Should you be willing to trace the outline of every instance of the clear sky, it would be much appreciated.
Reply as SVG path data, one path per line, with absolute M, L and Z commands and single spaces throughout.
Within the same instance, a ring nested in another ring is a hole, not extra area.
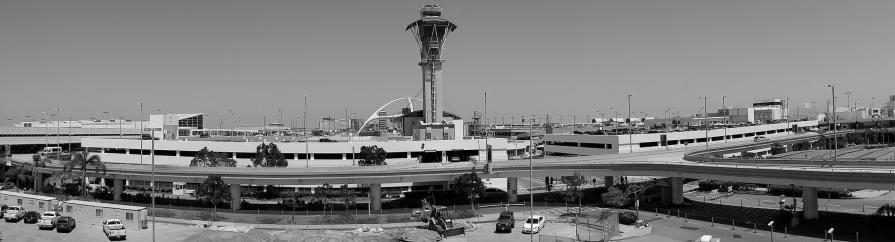
M 720 108 L 723 95 L 728 106 L 746 106 L 759 99 L 791 97 L 792 103 L 816 101 L 821 106 L 831 96 L 827 83 L 837 84 L 837 93 L 852 92 L 851 100 L 867 107 L 874 96 L 878 107 L 895 89 L 895 1 L 779 0 L 677 0 L 573 1 L 472 0 L 466 1 L 439 1 L 447 17 L 460 26 L 447 40 L 444 81 L 446 109 L 467 118 L 483 107 L 482 93 L 489 92 L 489 117 L 513 117 L 550 114 L 552 121 L 575 114 L 580 118 L 613 107 L 626 113 L 626 94 L 632 94 L 633 112 L 662 117 L 667 108 L 689 116 L 703 105 L 697 96 L 708 96 L 710 110 Z M 403 28 L 417 17 L 422 0 L 346 1 L 103 0 L 0 0 L 0 122 L 24 121 L 26 115 L 37 117 L 59 105 L 64 116 L 70 113 L 75 119 L 106 118 L 103 112 L 138 119 L 138 102 L 144 102 L 146 113 L 208 113 L 211 127 L 221 118 L 227 127 L 233 121 L 226 109 L 232 109 L 242 124 L 260 124 L 264 115 L 277 122 L 281 108 L 288 121 L 303 112 L 303 94 L 308 96 L 313 121 L 327 114 L 343 118 L 346 109 L 364 118 L 385 102 L 398 97 L 422 96 L 417 44 Z

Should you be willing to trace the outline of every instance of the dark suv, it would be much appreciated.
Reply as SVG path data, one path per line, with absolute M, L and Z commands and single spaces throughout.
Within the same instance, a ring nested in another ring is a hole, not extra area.
M 59 217 L 55 224 L 56 230 L 58 232 L 70 232 L 76 227 L 76 223 L 75 219 L 69 216 L 63 216 Z
M 515 219 L 514 214 L 512 211 L 503 211 L 505 212 L 501 212 L 497 221 L 496 228 L 496 232 L 504 231 L 509 232 L 511 232 L 514 227 L 515 223 Z
M 24 223 L 37 223 L 39 220 L 41 215 L 39 212 L 33 211 L 28 211 L 24 214 L 22 219 Z

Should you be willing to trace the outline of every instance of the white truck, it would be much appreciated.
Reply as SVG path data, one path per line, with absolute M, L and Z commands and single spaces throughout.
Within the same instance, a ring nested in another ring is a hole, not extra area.
M 43 213 L 42 212 L 40 219 L 37 224 L 39 229 L 52 229 L 55 227 L 56 221 L 61 215 L 59 212 L 51 211 L 47 211 Z
M 126 240 L 127 233 L 125 227 L 119 219 L 110 219 L 103 222 L 103 231 L 109 239 L 113 239 Z
M 22 218 L 25 212 L 23 208 L 20 206 L 11 206 L 5 211 L 4 216 L 3 216 L 6 222 L 16 222 Z

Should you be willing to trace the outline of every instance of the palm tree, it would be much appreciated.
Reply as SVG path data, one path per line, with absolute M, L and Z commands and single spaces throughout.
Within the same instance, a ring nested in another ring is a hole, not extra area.
M 63 172 L 71 172 L 78 168 L 81 172 L 81 178 L 82 184 L 81 188 L 83 196 L 87 197 L 86 196 L 86 182 L 82 181 L 86 179 L 87 166 L 92 166 L 96 172 L 101 171 L 105 176 L 106 172 L 106 166 L 101 160 L 100 156 L 95 154 L 90 155 L 85 151 L 81 152 L 77 152 L 72 155 L 72 159 L 63 167 Z

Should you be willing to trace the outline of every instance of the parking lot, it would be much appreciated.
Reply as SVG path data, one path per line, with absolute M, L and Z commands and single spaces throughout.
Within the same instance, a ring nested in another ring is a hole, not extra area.
M 8 241 L 25 242 L 41 242 L 45 241 L 64 242 L 88 241 L 92 242 L 97 241 L 109 241 L 105 236 L 102 229 L 101 224 L 77 223 L 77 227 L 71 233 L 60 233 L 55 230 L 38 230 L 37 224 L 27 224 L 21 221 L 14 223 L 8 223 L 0 220 L 0 231 L 4 242 Z M 171 225 L 163 223 L 156 224 L 156 241 L 179 241 L 203 229 L 179 225 Z M 128 232 L 127 241 L 152 241 L 151 226 L 147 229 L 139 230 L 133 230 L 133 228 L 127 228 Z

